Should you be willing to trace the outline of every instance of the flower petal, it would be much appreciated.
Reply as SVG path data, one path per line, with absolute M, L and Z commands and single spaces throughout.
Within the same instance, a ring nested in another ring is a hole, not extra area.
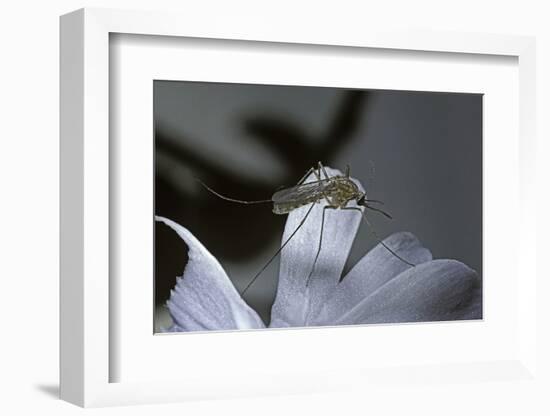
M 344 278 L 327 300 L 315 318 L 313 324 L 325 324 L 333 322 L 342 316 L 369 295 L 386 283 L 410 267 L 390 252 L 382 244 L 378 244 L 361 259 Z M 398 232 L 384 239 L 384 243 L 400 256 L 410 262 L 417 265 L 432 260 L 432 256 L 429 250 L 425 248 L 413 234 L 408 232 Z
M 157 216 L 156 220 L 162 222 L 174 230 L 185 242 L 189 249 L 188 255 L 189 259 L 182 277 L 178 278 L 176 286 L 172 291 L 167 305 L 174 324 L 168 332 L 189 331 L 265 328 L 265 326 L 258 314 L 245 303 L 214 256 L 186 229 L 180 225 L 168 219 Z
M 457 260 L 433 260 L 408 269 L 395 278 L 391 280 L 370 295 L 331 325 L 348 324 L 419 322 L 470 319 L 481 319 L 481 300 L 480 279 L 475 271 Z
M 359 212 L 327 209 L 325 213 L 322 247 L 316 266 L 307 287 L 306 282 L 311 271 L 319 245 L 323 209 L 328 203 L 322 199 L 312 209 L 304 224 L 292 238 L 281 254 L 278 290 L 273 307 L 270 327 L 307 326 L 310 318 L 314 316 L 339 281 L 362 218 Z M 297 228 L 312 205 L 307 205 L 292 211 L 288 216 L 282 241 L 285 242 Z M 329 176 L 342 175 L 338 170 L 325 168 Z M 305 182 L 315 181 L 315 177 L 311 174 Z M 354 180 L 362 192 L 362 184 Z M 357 206 L 354 201 L 348 206 Z

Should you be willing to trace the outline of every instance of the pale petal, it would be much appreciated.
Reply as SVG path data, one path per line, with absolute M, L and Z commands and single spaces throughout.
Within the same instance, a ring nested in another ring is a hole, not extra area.
M 457 260 L 433 260 L 408 269 L 376 290 L 353 308 L 337 320 L 325 323 L 331 325 L 381 323 L 414 322 L 471 319 L 481 319 L 481 300 L 480 279 L 475 271 Z
M 382 244 L 378 244 L 361 259 L 344 278 L 327 300 L 312 322 L 312 325 L 333 322 L 342 316 L 370 294 L 411 266 L 406 264 L 386 249 Z M 406 232 L 398 232 L 384 239 L 384 243 L 400 256 L 410 262 L 417 265 L 431 260 L 432 256 L 429 250 L 423 247 L 420 242 L 413 234 Z
M 167 305 L 174 324 L 169 330 L 170 332 L 189 331 L 241 329 L 261 328 L 265 327 L 258 314 L 245 303 L 214 256 L 186 229 L 180 225 L 168 219 L 156 216 L 156 220 L 162 222 L 174 230 L 185 242 L 189 249 L 188 256 L 188 261 L 182 277 L 178 278 L 176 286 L 172 291 Z
M 325 200 L 321 200 L 312 210 L 304 224 L 282 251 L 277 295 L 273 307 L 270 327 L 301 326 L 307 326 L 310 318 L 315 316 L 320 307 L 339 282 L 344 267 L 361 221 L 361 215 L 358 211 L 326 210 L 323 235 L 322 248 L 312 276 L 306 288 L 306 281 L 312 268 L 319 244 L 323 209 L 327 204 Z M 310 204 L 293 211 L 288 216 L 282 241 L 286 241 L 296 229 L 310 208 Z M 326 168 L 329 176 L 342 175 L 340 171 L 334 169 Z M 314 176 L 310 175 L 306 182 L 315 180 Z M 354 180 L 362 190 L 362 186 L 358 181 Z M 354 201 L 348 206 L 357 206 Z

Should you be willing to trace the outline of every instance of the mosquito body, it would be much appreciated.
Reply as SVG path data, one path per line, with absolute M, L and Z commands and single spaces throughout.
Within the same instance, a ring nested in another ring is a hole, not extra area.
M 341 176 L 336 176 L 330 178 L 307 183 L 290 188 L 281 190 L 277 192 L 272 196 L 273 204 L 273 212 L 276 214 L 287 214 L 296 209 L 311 203 L 317 203 L 325 199 L 332 208 L 344 208 L 350 201 L 359 199 L 363 196 L 358 187 L 352 180 L 347 177 Z
M 358 211 L 363 219 L 371 229 L 371 231 L 378 241 L 390 252 L 401 261 L 410 266 L 416 266 L 404 259 L 389 247 L 378 237 L 371 224 L 364 214 L 362 207 L 378 212 L 391 219 L 392 217 L 382 210 L 371 205 L 373 203 L 382 204 L 381 201 L 366 199 L 366 193 L 361 191 L 357 185 L 350 177 L 349 167 L 347 167 L 345 175 L 329 176 L 320 161 L 318 167 L 309 169 L 296 186 L 280 190 L 274 193 L 270 200 L 246 201 L 230 198 L 220 194 L 201 182 L 204 187 L 217 196 L 228 201 L 244 204 L 250 204 L 273 203 L 273 213 L 279 215 L 289 214 L 296 209 L 309 205 L 309 209 L 299 224 L 293 232 L 277 251 L 241 292 L 243 294 L 283 249 L 303 225 L 316 204 L 326 200 L 326 204 L 323 208 L 319 244 L 314 262 L 306 281 L 306 288 L 313 274 L 322 246 L 325 213 L 327 209 L 340 210 L 351 210 Z M 312 173 L 316 180 L 309 182 L 304 182 Z

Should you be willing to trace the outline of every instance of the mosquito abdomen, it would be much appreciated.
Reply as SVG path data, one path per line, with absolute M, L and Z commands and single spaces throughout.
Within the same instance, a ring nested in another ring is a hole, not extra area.
M 312 200 L 308 199 L 300 202 L 294 201 L 292 202 L 274 203 L 273 208 L 273 213 L 278 215 L 282 215 L 287 214 L 296 209 L 309 204 L 313 202 L 316 202 L 316 199 Z

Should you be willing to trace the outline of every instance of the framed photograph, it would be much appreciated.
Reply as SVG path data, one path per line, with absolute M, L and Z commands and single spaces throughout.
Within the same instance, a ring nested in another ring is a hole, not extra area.
M 465 320 L 482 319 L 482 94 L 353 89 L 322 87 L 154 80 L 155 214 L 160 225 L 155 234 L 155 332 L 178 332 Z M 433 242 L 424 247 L 416 235 Z M 454 259 L 442 260 L 443 252 Z M 225 196 L 212 188 L 225 190 Z
M 360 32 L 353 35 L 318 29 L 305 35 L 297 28 L 261 28 L 251 22 L 211 24 L 172 14 L 85 9 L 61 17 L 61 398 L 84 407 L 325 391 L 406 383 L 441 382 L 460 379 L 469 382 L 530 379 L 535 375 L 535 244 L 530 181 L 533 171 L 534 39 L 507 35 Z M 502 224 L 506 224 L 507 239 L 502 239 Z

